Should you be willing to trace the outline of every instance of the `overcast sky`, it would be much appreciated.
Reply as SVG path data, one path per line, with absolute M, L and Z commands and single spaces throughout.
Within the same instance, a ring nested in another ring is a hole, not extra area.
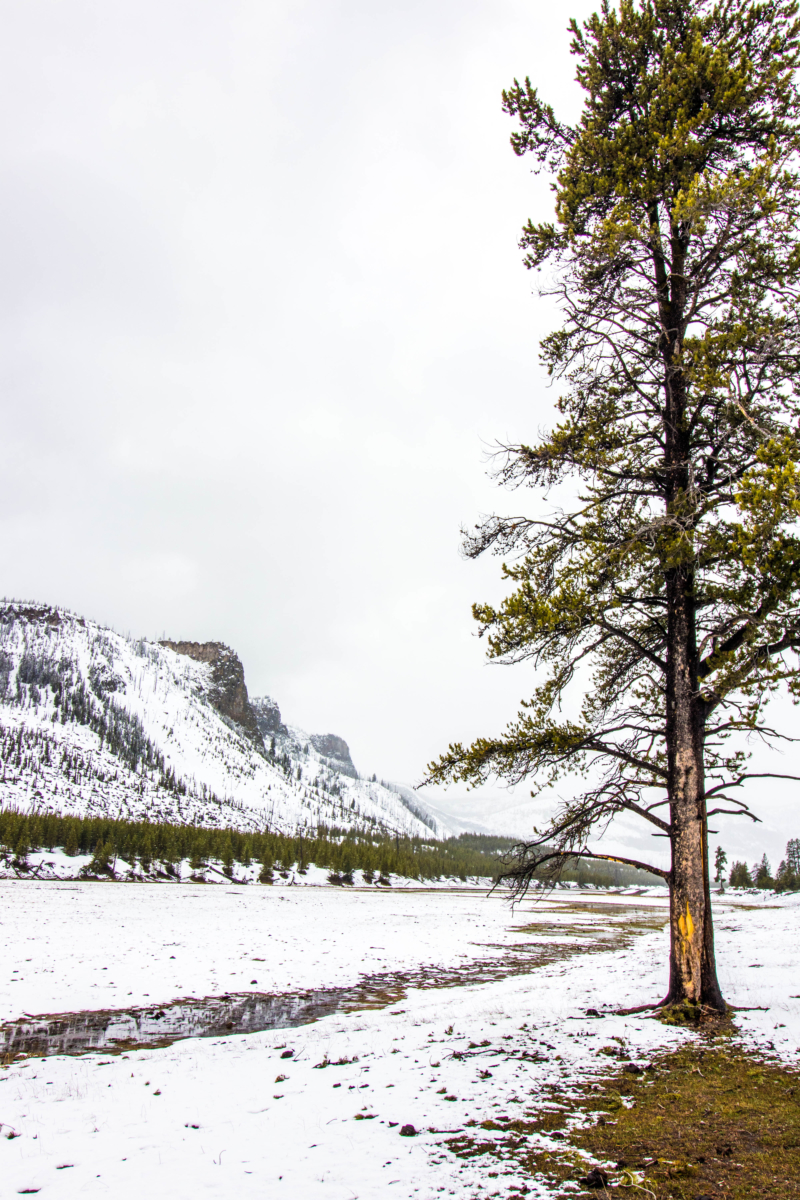
M 287 718 L 312 731 L 344 735 L 361 770 L 413 783 L 449 741 L 499 731 L 532 686 L 526 668 L 487 667 L 470 615 L 471 601 L 501 596 L 498 560 L 466 563 L 458 555 L 459 530 L 488 510 L 517 505 L 486 481 L 485 451 L 497 438 L 531 438 L 550 418 L 552 397 L 537 361 L 537 341 L 558 319 L 536 295 L 516 244 L 525 218 L 549 213 L 549 192 L 507 145 L 512 125 L 501 111 L 501 89 L 527 73 L 569 120 L 578 110 L 564 9 L 528 0 L 371 0 L 28 0 L 4 4 L 1 51 L 0 334 L 4 447 L 0 510 L 0 591 L 59 604 L 134 634 L 224 641 L 240 652 L 251 695 L 273 694 Z M 771 851 L 793 831 L 776 821 Z M 569 11 L 584 17 L 595 5 L 574 2 Z

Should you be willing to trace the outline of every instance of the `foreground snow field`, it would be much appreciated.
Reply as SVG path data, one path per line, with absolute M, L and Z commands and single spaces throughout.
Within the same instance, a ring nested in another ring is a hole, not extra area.
M 161 1003 L 190 995 L 344 986 L 364 975 L 425 970 L 427 985 L 368 1010 L 341 1012 L 301 1027 L 213 1039 L 188 1039 L 160 1049 L 28 1059 L 0 1071 L 0 1175 L 3 1195 L 36 1190 L 55 1196 L 288 1197 L 372 1200 L 377 1197 L 504 1196 L 517 1184 L 541 1195 L 535 1183 L 514 1174 L 489 1175 L 485 1163 L 458 1160 L 444 1146 L 449 1134 L 472 1122 L 535 1111 L 584 1078 L 604 1072 L 610 1061 L 597 1051 L 622 1044 L 634 1060 L 690 1036 L 638 1016 L 587 1018 L 586 1009 L 641 1005 L 664 994 L 667 948 L 664 901 L 652 897 L 564 896 L 510 910 L 500 898 L 453 892 L 381 893 L 302 889 L 244 889 L 9 882 L 0 884 L 0 1011 L 4 1022 L 23 1014 Z M 800 1038 L 797 923 L 800 909 L 790 900 L 726 897 L 716 909 L 722 987 L 732 1004 L 762 1007 L 737 1014 L 737 1024 L 749 1043 L 795 1062 Z M 469 980 L 474 964 L 499 956 L 513 962 L 538 946 L 547 948 L 544 964 L 485 984 Z M 461 969 L 464 983 L 435 988 L 436 969 Z M 398 1135 L 407 1123 L 419 1132 L 411 1138 Z

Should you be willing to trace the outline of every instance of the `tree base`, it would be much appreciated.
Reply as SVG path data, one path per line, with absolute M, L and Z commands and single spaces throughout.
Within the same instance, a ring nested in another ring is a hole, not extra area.
M 647 1013 L 666 1024 L 694 1028 L 730 1018 L 735 1009 L 723 1002 L 724 1007 L 720 1009 L 708 1004 L 701 1004 L 688 1000 L 672 1002 L 666 998 L 654 1004 L 646 1004 L 624 1009 L 613 1010 L 613 1015 L 622 1016 L 637 1015 Z
M 726 1004 L 722 1009 L 706 1004 L 702 1004 L 686 999 L 676 1002 L 666 1002 L 656 1007 L 653 1015 L 664 1024 L 689 1028 L 706 1027 L 711 1024 L 717 1024 L 730 1019 L 732 1010 Z

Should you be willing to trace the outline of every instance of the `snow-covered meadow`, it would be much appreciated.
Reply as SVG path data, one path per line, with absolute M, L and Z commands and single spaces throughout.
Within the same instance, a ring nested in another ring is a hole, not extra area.
M 510 909 L 502 899 L 473 892 L 375 892 L 309 888 L 209 888 L 0 882 L 0 1014 L 4 1022 L 29 1014 L 163 1004 L 188 996 L 344 987 L 366 976 L 424 974 L 427 984 L 359 1011 L 340 1011 L 307 1025 L 244 1035 L 176 1041 L 165 1048 L 17 1060 L 0 1072 L 1 1174 L 8 1194 L 37 1190 L 53 1196 L 163 1196 L 367 1198 L 507 1195 L 516 1185 L 539 1194 L 533 1181 L 455 1157 L 446 1139 L 469 1122 L 533 1112 L 581 1080 L 610 1069 L 600 1049 L 621 1046 L 634 1061 L 691 1035 L 640 1016 L 613 1016 L 609 1010 L 657 1000 L 665 990 L 667 946 L 663 898 L 564 894 Z M 729 895 L 717 901 L 718 950 L 723 987 L 730 1002 L 751 1008 L 736 1015 L 742 1036 L 753 1045 L 795 1062 L 800 1042 L 798 907 L 794 900 Z M 478 983 L 475 966 L 500 957 L 512 964 L 539 947 L 549 949 L 541 965 Z M 446 968 L 451 987 L 431 986 Z M 586 1016 L 589 1007 L 606 1012 L 603 1020 Z M 414 1125 L 416 1136 L 399 1136 L 405 1125 Z

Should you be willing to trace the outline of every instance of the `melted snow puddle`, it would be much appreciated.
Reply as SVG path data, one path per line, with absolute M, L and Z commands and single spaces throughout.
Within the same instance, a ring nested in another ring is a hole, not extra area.
M 94 1050 L 106 1053 L 137 1048 L 166 1046 L 175 1041 L 193 1037 L 215 1037 L 297 1027 L 340 1012 L 385 1008 L 404 999 L 409 989 L 448 988 L 484 984 L 523 974 L 582 953 L 595 953 L 614 948 L 637 935 L 663 926 L 666 914 L 656 911 L 622 911 L 635 906 L 615 905 L 615 911 L 603 913 L 604 923 L 598 928 L 598 911 L 591 906 L 559 904 L 559 912 L 568 909 L 569 923 L 535 924 L 523 928 L 540 939 L 538 945 L 522 944 L 491 947 L 503 951 L 502 957 L 487 958 L 449 967 L 429 967 L 363 976 L 356 985 L 312 989 L 274 995 L 259 993 L 228 993 L 214 997 L 178 999 L 163 1005 L 25 1017 L 0 1025 L 0 1055 L 8 1061 L 18 1055 L 78 1054 Z

